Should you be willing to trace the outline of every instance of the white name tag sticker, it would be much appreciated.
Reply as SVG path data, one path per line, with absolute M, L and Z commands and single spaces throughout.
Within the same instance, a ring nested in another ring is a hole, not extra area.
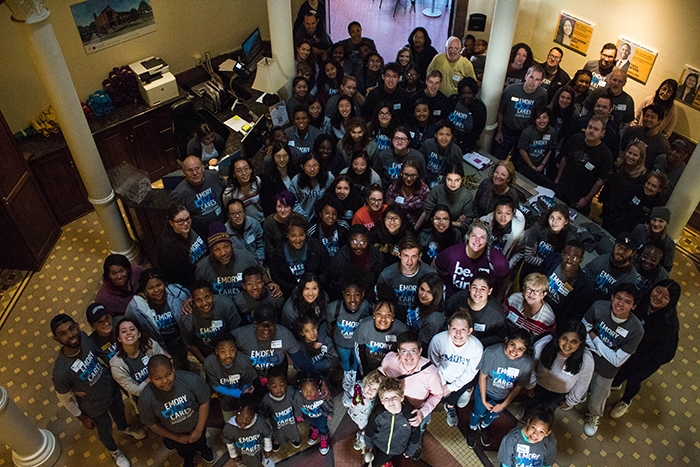
M 223 328 L 223 321 L 221 320 L 213 320 L 212 323 L 212 328 L 216 329 L 220 329 Z
M 627 105 L 625 104 L 618 104 L 616 107 L 617 110 L 620 111 L 626 111 Z
M 508 316 L 507 314 L 507 319 L 513 322 L 514 323 L 516 323 L 518 319 L 518 315 L 512 311 L 509 311 Z
M 641 201 L 638 197 L 634 196 L 632 199 L 632 203 L 636 205 L 639 205 Z
M 453 75 L 453 80 L 457 82 L 458 82 L 463 78 L 460 75 L 456 74 Z
M 82 360 L 78 359 L 76 359 L 76 361 L 71 365 L 71 369 L 75 372 L 79 372 L 82 371 L 83 367 L 83 363 Z
M 511 101 L 515 102 L 519 102 L 519 98 L 514 96 L 512 98 L 511 96 Z
M 150 361 L 150 356 L 146 355 L 147 356 L 142 357 L 141 361 L 144 366 L 147 366 L 149 361 Z
M 399 103 L 395 104 L 393 104 L 393 109 L 396 110 L 400 110 L 401 108 L 401 104 Z
M 486 328 L 486 325 L 481 323 L 475 323 L 474 326 L 474 331 L 480 332 L 484 332 Z
M 271 343 L 271 348 L 274 349 L 278 349 L 282 348 L 282 341 L 280 340 L 273 340 Z
M 586 169 L 590 171 L 594 170 L 595 166 L 590 162 L 586 162 L 585 167 Z
M 413 138 L 415 137 L 415 132 L 411 131 L 410 133 L 409 131 L 411 138 Z
M 626 337 L 628 334 L 628 330 L 624 328 L 620 327 L 619 326 L 616 330 L 617 334 L 621 335 L 619 336 Z
M 405 198 L 401 196 L 396 196 L 395 201 L 398 204 L 403 204 L 405 202 Z
M 526 445 L 518 444 L 517 443 L 516 451 L 517 449 L 517 453 L 521 454 L 525 454 L 525 455 L 529 454 L 530 450 L 530 447 Z
M 385 337 L 385 341 L 388 342 L 396 342 L 397 338 L 396 335 L 386 335 Z
M 252 233 L 251 235 L 247 236 L 245 240 L 248 243 L 254 243 L 255 239 L 255 237 Z
M 439 109 L 437 109 L 433 111 L 433 115 L 438 116 L 442 115 L 441 114 L 441 110 Z
M 295 142 L 291 140 L 288 142 L 288 146 L 293 147 L 295 146 Z
M 545 141 L 549 141 L 551 137 L 551 135 L 547 134 L 543 136 L 543 140 Z

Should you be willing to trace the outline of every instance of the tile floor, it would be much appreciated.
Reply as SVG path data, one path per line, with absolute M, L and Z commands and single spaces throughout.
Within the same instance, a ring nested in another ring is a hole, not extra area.
M 99 287 L 103 259 L 108 253 L 103 233 L 94 212 L 64 227 L 62 235 L 42 270 L 32 276 L 0 332 L 0 384 L 6 387 L 12 399 L 38 427 L 45 428 L 56 434 L 63 448 L 58 466 L 112 466 L 111 459 L 99 442 L 95 432 L 88 432 L 64 409 L 58 405 L 49 376 L 59 347 L 52 339 L 48 324 L 52 316 L 59 312 L 71 313 L 87 331 L 84 311 Z M 696 303 L 700 304 L 697 265 L 678 251 L 672 278 L 680 282 L 684 292 L 680 302 L 681 342 L 675 359 L 646 382 L 627 415 L 615 422 L 606 415 L 596 437 L 586 438 L 583 434 L 583 409 L 557 413 L 555 432 L 559 445 L 557 466 L 615 466 L 636 463 L 640 465 L 697 465 L 700 449 L 697 432 L 700 426 L 695 418 L 700 414 L 697 377 L 700 361 L 695 341 L 700 323 Z M 482 465 L 474 452 L 468 448 L 459 431 L 446 425 L 444 411 L 437 408 L 425 439 L 423 462 L 401 461 L 398 466 L 428 465 L 444 467 Z M 313 464 L 360 467 L 360 455 L 352 449 L 353 426 L 347 417 L 336 417 L 333 424 L 335 431 L 332 453 L 323 458 L 313 447 L 278 463 L 281 467 Z M 177 456 L 166 451 L 156 435 L 150 433 L 147 438 L 138 442 L 115 435 L 116 440 L 135 466 L 164 466 L 179 465 Z M 219 430 L 211 428 L 208 435 L 219 454 L 223 454 Z M 12 465 L 11 453 L 6 446 L 0 446 L 0 466 Z M 283 449 L 273 457 L 278 461 L 294 453 Z M 136 420 L 133 408 L 127 403 L 127 417 Z M 612 393 L 609 408 L 617 401 L 620 393 Z M 698 237 L 686 237 L 683 241 L 692 246 Z M 487 457 L 496 465 L 495 452 L 486 452 Z M 339 400 L 337 414 L 343 414 Z

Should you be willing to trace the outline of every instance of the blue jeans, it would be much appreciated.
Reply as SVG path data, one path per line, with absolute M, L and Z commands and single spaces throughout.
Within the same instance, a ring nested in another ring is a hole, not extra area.
M 321 417 L 313 418 L 308 418 L 309 423 L 311 427 L 317 429 L 321 435 L 329 436 L 328 420 L 326 415 L 322 415 Z
M 354 353 L 354 349 L 350 348 L 345 348 L 338 346 L 336 346 L 341 366 L 344 372 L 353 371 L 357 371 L 358 363 L 355 357 Z
M 112 421 L 116 424 L 118 430 L 122 431 L 127 428 L 127 421 L 125 415 L 124 407 L 120 390 L 115 390 L 112 402 L 105 413 L 93 418 L 99 439 L 104 446 L 111 452 L 117 451 L 118 447 L 112 436 Z
M 493 421 L 497 419 L 501 412 L 492 412 L 487 409 L 482 402 L 479 385 L 477 384 L 474 393 L 474 407 L 470 417 L 470 429 L 475 430 L 479 427 L 479 423 L 484 428 L 490 425 Z M 486 394 L 486 401 L 495 405 L 501 403 L 505 399 L 496 399 Z

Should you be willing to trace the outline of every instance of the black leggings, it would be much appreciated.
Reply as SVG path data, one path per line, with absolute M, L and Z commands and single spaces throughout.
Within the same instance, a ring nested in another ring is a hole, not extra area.
M 630 405 L 632 399 L 640 392 L 642 382 L 649 378 L 657 371 L 659 367 L 648 368 L 644 368 L 639 365 L 633 365 L 623 364 L 614 379 L 612 385 L 617 386 L 621 385 L 625 380 L 627 383 L 621 400 Z

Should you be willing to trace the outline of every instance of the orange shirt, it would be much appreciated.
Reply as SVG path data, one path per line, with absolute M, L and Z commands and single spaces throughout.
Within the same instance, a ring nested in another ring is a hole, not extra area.
M 377 223 L 381 221 L 382 215 L 387 206 L 386 204 L 383 204 L 381 209 L 378 212 L 370 213 L 366 205 L 362 207 L 353 215 L 352 220 L 352 224 L 363 224 L 367 229 L 371 230 L 373 226 Z

